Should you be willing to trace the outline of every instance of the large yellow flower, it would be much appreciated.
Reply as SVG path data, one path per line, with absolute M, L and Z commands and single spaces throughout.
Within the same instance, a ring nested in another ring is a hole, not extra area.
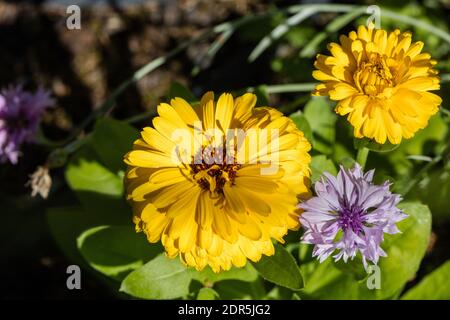
M 275 109 L 266 107 L 255 108 L 256 96 L 248 93 L 234 100 L 230 94 L 222 94 L 216 103 L 213 94 L 209 92 L 203 96 L 199 104 L 193 107 L 180 97 L 171 100 L 170 105 L 163 103 L 158 106 L 158 116 L 153 119 L 153 128 L 147 126 L 141 133 L 142 137 L 134 143 L 134 148 L 125 157 L 125 162 L 129 165 L 125 180 L 128 198 L 132 203 L 137 231 L 144 231 L 150 243 L 161 240 L 169 257 L 179 256 L 185 264 L 200 270 L 209 265 L 216 272 L 229 269 L 233 265 L 240 267 L 245 265 L 247 259 L 258 261 L 262 254 L 271 256 L 274 252 L 272 238 L 282 242 L 287 230 L 299 228 L 297 205 L 298 200 L 309 195 L 310 157 L 310 144 L 291 120 Z
M 354 126 L 354 134 L 356 138 L 368 137 L 383 145 L 387 139 L 394 144 L 399 144 L 403 138 L 410 138 L 419 130 L 426 126 L 431 115 L 435 114 L 442 101 L 440 97 L 427 91 L 440 89 L 439 79 L 433 67 L 436 63 L 428 53 L 421 53 L 424 44 L 420 41 L 412 43 L 411 34 L 407 32 L 402 33 L 398 30 L 388 33 L 384 30 L 377 30 L 371 24 L 368 28 L 361 26 L 355 31 L 350 32 L 348 36 L 340 35 L 340 45 L 336 43 L 330 43 L 328 47 L 332 56 L 318 55 L 315 64 L 317 70 L 312 73 L 314 78 L 323 82 L 316 87 L 314 95 L 328 95 L 332 100 L 339 101 L 336 107 L 336 112 L 341 115 L 348 115 L 347 119 Z

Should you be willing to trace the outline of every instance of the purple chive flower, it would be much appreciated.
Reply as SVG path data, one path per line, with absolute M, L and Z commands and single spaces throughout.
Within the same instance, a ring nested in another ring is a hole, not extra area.
M 0 90 L 0 163 L 8 161 L 16 165 L 20 152 L 20 147 L 22 143 L 31 141 L 38 128 L 39 121 L 45 109 L 49 107 L 53 106 L 53 101 L 50 96 L 49 92 L 39 88 L 35 94 L 23 90 L 21 85 Z
M 406 214 L 396 207 L 401 200 L 400 195 L 394 194 L 389 191 L 390 183 L 386 182 L 381 185 L 376 185 L 372 182 L 374 170 L 369 171 L 365 174 L 357 163 L 353 168 L 348 170 L 341 167 L 337 177 L 325 173 L 321 180 L 315 183 L 316 196 L 298 205 L 304 210 L 300 217 L 300 221 L 305 231 L 301 241 L 305 243 L 314 244 L 313 256 L 318 258 L 322 262 L 336 251 L 333 257 L 335 261 L 353 259 L 360 251 L 365 268 L 368 260 L 377 265 L 380 256 L 387 256 L 380 245 L 384 238 L 384 233 L 392 234 L 399 233 L 396 223 L 406 218 Z

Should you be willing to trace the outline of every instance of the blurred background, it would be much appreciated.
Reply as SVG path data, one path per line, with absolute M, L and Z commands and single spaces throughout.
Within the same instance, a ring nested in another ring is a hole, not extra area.
M 45 135 L 54 140 L 63 139 L 125 80 L 137 69 L 156 58 L 164 55 L 181 43 L 222 22 L 297 4 L 301 1 L 230 0 L 212 0 L 56 1 L 15 1 L 0 1 L 0 88 L 6 87 L 11 84 L 23 84 L 25 88 L 33 90 L 40 86 L 50 90 L 56 101 L 56 107 L 47 111 L 42 121 Z M 249 64 L 248 57 L 259 41 L 283 20 L 284 14 L 280 12 L 243 26 L 228 39 L 212 59 L 207 52 L 214 37 L 193 45 L 128 89 L 119 97 L 111 116 L 122 120 L 142 112 L 154 110 L 158 102 L 164 99 L 172 83 L 176 81 L 188 86 L 197 96 L 208 90 L 221 91 L 239 90 L 263 84 L 302 83 L 315 82 L 311 75 L 315 52 L 325 52 L 327 42 L 337 38 L 338 33 L 347 32 L 357 24 L 353 20 L 337 33 L 325 34 L 325 39 L 312 45 L 309 41 L 339 15 L 335 13 L 318 14 L 292 29 Z M 6 299 L 26 298 L 49 299 L 68 299 L 115 298 L 93 276 L 83 274 L 83 289 L 69 291 L 66 287 L 66 267 L 70 264 L 53 241 L 44 213 L 48 207 L 76 203 L 77 199 L 66 185 L 62 168 L 52 171 L 53 183 L 49 198 L 31 197 L 29 187 L 25 186 L 30 174 L 45 161 L 48 151 L 40 146 L 29 144 L 22 148 L 23 155 L 17 165 L 6 163 L 0 165 L 0 240 L 1 298 Z M 413 196 L 427 200 L 433 212 L 434 231 L 427 256 L 419 273 L 427 273 L 450 257 L 450 212 L 450 175 L 447 168 L 446 174 L 436 173 L 436 180 L 422 182 L 422 188 Z M 448 31 L 450 20 L 450 0 L 424 0 L 413 1 L 380 1 L 375 3 L 393 11 L 428 22 L 437 27 Z M 450 71 L 449 45 L 436 36 L 414 26 L 404 25 L 394 21 L 382 21 L 383 27 L 414 31 L 414 39 L 425 41 L 425 50 L 439 61 L 438 69 L 445 75 Z M 270 104 L 280 106 L 290 111 L 301 108 L 310 95 L 306 93 L 270 94 Z M 81 8 L 81 30 L 67 30 L 66 25 L 66 9 L 68 4 L 79 4 Z M 444 107 L 448 109 L 449 87 L 447 82 L 442 85 L 441 94 L 444 100 Z M 448 129 L 438 124 L 435 130 L 446 130 L 447 134 L 431 135 L 435 140 L 448 138 Z M 339 1 L 339 3 L 375 4 L 374 1 Z M 137 122 L 137 127 L 143 127 L 148 121 Z M 432 140 L 426 150 L 432 155 Z M 367 16 L 357 21 L 364 23 Z

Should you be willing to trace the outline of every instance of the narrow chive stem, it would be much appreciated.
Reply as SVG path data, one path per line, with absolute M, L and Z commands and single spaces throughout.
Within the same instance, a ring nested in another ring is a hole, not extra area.
M 357 154 L 356 158 L 356 162 L 359 163 L 363 170 L 365 167 L 365 165 L 368 157 L 369 151 L 369 149 L 365 147 L 361 147 L 363 148 L 359 148 Z

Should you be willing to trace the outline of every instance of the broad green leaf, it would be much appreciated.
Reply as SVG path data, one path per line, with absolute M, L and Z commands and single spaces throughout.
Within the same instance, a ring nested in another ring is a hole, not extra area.
M 302 270 L 302 265 L 309 262 L 314 261 L 314 259 L 316 258 L 312 257 L 312 254 L 314 246 L 310 244 L 304 243 L 300 243 L 298 247 L 298 258 L 300 262 L 300 267 Z M 302 275 L 304 276 L 303 272 Z
M 312 178 L 311 176 L 312 183 L 314 183 L 320 179 L 324 172 L 327 172 L 334 176 L 337 175 L 337 171 L 335 166 L 332 160 L 328 159 L 325 155 L 317 155 L 319 156 L 314 156 L 313 155 L 312 160 L 310 165 L 312 173 Z
M 71 160 L 66 169 L 66 179 L 69 185 L 76 193 L 85 210 L 97 220 L 99 225 L 124 225 L 130 223 L 131 216 L 129 207 L 125 202 L 123 198 L 123 182 L 121 176 L 110 171 L 98 161 L 97 154 L 88 146 L 84 146 Z
M 101 226 L 86 230 L 77 238 L 77 246 L 83 256 L 94 269 L 106 275 L 121 279 L 124 274 L 140 267 L 163 251 L 159 244 L 150 244 L 142 233 L 137 233 L 132 226 Z
M 350 157 L 345 157 L 340 159 L 340 163 L 344 168 L 349 169 L 350 169 L 354 167 L 356 163 L 355 159 L 354 159 Z
M 345 263 L 342 259 L 338 261 L 333 261 L 333 265 L 339 270 L 340 270 L 344 273 L 353 275 L 354 279 L 360 281 L 368 278 L 368 274 L 364 268 L 361 255 L 357 255 L 353 260 L 349 260 Z
M 78 264 L 85 264 L 84 260 L 77 248 L 76 240 L 79 234 L 95 224 L 90 215 L 89 215 L 80 207 L 57 207 L 53 208 L 49 208 L 47 212 L 47 219 L 50 231 L 52 235 L 63 252 L 70 260 Z
M 402 233 L 393 235 L 385 235 L 385 241 L 382 245 L 388 256 L 380 258 L 379 265 L 381 276 L 381 289 L 368 290 L 366 280 L 359 281 L 349 272 L 344 272 L 338 269 L 329 258 L 321 264 L 314 262 L 300 266 L 305 277 L 305 289 L 301 291 L 304 298 L 325 299 L 386 299 L 395 296 L 409 280 L 413 278 L 418 269 L 427 247 L 431 230 L 431 214 L 427 207 L 418 203 L 411 202 L 398 205 L 409 217 L 399 223 L 398 226 Z
M 71 262 L 75 263 L 81 267 L 83 271 L 91 272 L 94 273 L 94 271 L 82 256 L 77 248 L 77 236 L 85 230 L 97 225 L 98 225 L 96 218 L 89 214 L 80 207 L 57 207 L 48 209 L 47 214 L 47 219 L 50 231 L 56 242 L 63 252 Z M 118 292 L 118 282 L 106 277 L 101 276 L 98 277 L 101 282 L 112 289 L 112 292 Z
M 361 284 L 349 273 L 345 273 L 335 267 L 330 259 L 328 259 L 324 262 L 320 264 L 317 260 L 306 265 L 301 266 L 302 273 L 305 277 L 305 288 L 300 292 L 302 299 L 358 299 L 359 297 L 358 291 Z
M 194 102 L 198 100 L 189 89 L 182 84 L 178 82 L 174 82 L 173 81 L 169 90 L 168 98 L 169 100 L 178 97 L 182 98 L 188 102 Z
M 301 300 L 301 298 L 297 295 L 297 291 L 293 291 L 290 289 L 280 286 L 274 286 L 266 295 L 263 299 L 276 300 Z
M 189 269 L 182 265 L 178 258 L 174 259 L 167 258 L 164 254 L 160 254 L 155 258 L 141 267 L 131 272 L 122 282 L 120 290 L 132 296 L 145 299 L 174 299 L 183 297 L 189 295 L 189 286 L 192 279 L 192 274 Z
M 314 141 L 313 148 L 319 152 L 327 155 L 332 153 L 335 140 L 335 125 L 337 118 L 336 114 L 333 111 L 329 100 L 323 97 L 313 97 L 306 105 L 304 111 L 304 116 L 308 121 L 313 131 Z
M 450 200 L 450 165 L 448 165 L 443 168 L 439 167 L 429 173 L 416 187 L 411 190 L 410 194 L 428 205 L 433 214 L 433 219 L 438 223 L 450 220 L 450 212 L 449 208 Z
M 109 118 L 101 118 L 96 123 L 90 145 L 96 153 L 101 163 L 110 171 L 114 173 L 117 173 L 126 169 L 126 165 L 123 161 L 123 156 L 132 149 L 133 142 L 138 138 L 139 133 L 135 128 L 124 122 Z
M 122 196 L 123 190 L 123 185 L 122 178 L 109 170 L 98 161 L 95 154 L 91 148 L 83 148 L 71 161 L 68 166 L 66 172 L 66 178 L 71 188 L 76 191 L 94 192 L 118 198 Z
M 420 283 L 413 287 L 404 294 L 400 299 L 407 300 L 450 300 L 450 260 L 447 260 L 444 264 L 426 276 Z
M 380 267 L 382 274 L 382 294 L 378 294 L 379 298 L 393 295 L 410 280 L 414 277 L 419 267 L 428 245 L 431 232 L 431 214 L 427 206 L 416 202 L 405 202 L 397 206 L 410 216 L 399 223 L 398 226 L 402 233 L 394 235 L 386 235 L 385 239 L 384 247 L 389 257 L 380 259 Z
M 313 145 L 313 135 L 311 127 L 308 121 L 301 111 L 298 111 L 290 115 L 290 117 L 294 122 L 296 124 L 297 128 L 303 132 L 306 139 Z
M 219 295 L 214 289 L 205 287 L 200 289 L 197 296 L 197 300 L 217 300 L 219 299 Z
M 255 268 L 263 278 L 271 282 L 284 287 L 295 290 L 300 290 L 303 286 L 303 280 L 299 269 L 294 258 L 283 246 L 276 244 L 275 247 L 275 254 L 272 256 L 263 256 L 259 262 L 253 264 Z
M 193 278 L 203 283 L 214 283 L 225 280 L 238 280 L 247 282 L 251 282 L 257 280 L 258 274 L 254 267 L 248 262 L 244 267 L 240 268 L 232 267 L 230 270 L 217 273 L 214 273 L 210 267 L 206 267 L 203 271 L 198 271 L 192 270 L 192 274 Z
M 266 294 L 262 279 L 260 277 L 255 281 L 251 282 L 247 282 L 235 280 L 227 280 L 219 282 L 213 286 L 218 293 L 221 299 L 229 300 L 236 299 L 242 300 L 245 299 L 263 299 Z

